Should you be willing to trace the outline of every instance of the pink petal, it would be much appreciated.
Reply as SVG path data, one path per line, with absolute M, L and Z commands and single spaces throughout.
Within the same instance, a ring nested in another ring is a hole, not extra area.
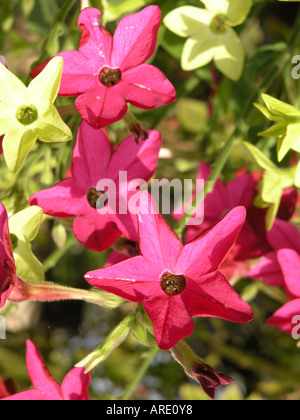
M 76 143 L 73 154 L 72 167 L 72 174 L 74 177 L 74 182 L 78 188 L 86 192 L 91 188 L 96 188 L 99 181 L 104 178 L 108 178 L 110 177 L 106 174 L 112 154 L 112 148 L 110 142 L 102 130 L 95 130 L 86 123 L 87 122 L 82 121 L 79 127 Z
M 123 73 L 122 74 L 122 79 L 118 85 L 117 85 L 124 100 L 129 103 L 138 108 L 148 110 L 164 105 L 168 105 L 176 100 L 176 92 L 174 87 L 162 72 L 152 65 L 146 64 L 142 64 Z
M 209 275 L 205 276 L 198 282 L 188 279 L 188 285 L 182 297 L 191 316 L 208 317 L 215 317 L 237 323 L 243 323 L 250 322 L 253 318 L 253 312 L 250 306 L 237 294 L 229 283 L 220 272 L 216 272 Z
M 64 61 L 63 73 L 60 86 L 59 95 L 64 96 L 78 96 L 78 95 L 92 90 L 99 82 L 99 75 L 101 67 L 97 67 L 93 61 L 87 61 L 84 55 L 76 51 L 66 51 L 56 55 L 62 57 Z
M 163 350 L 168 350 L 175 346 L 178 342 L 192 334 L 194 329 L 194 323 L 182 298 L 181 295 L 173 296 L 169 296 L 163 292 L 159 295 L 150 296 L 144 300 L 143 305 L 153 324 L 156 340 L 159 347 Z
M 153 54 L 155 50 L 157 39 L 157 35 L 161 21 L 161 13 L 158 6 L 150 6 L 137 13 L 129 15 L 122 19 L 118 25 L 113 38 L 113 50 L 111 58 L 111 63 L 112 67 L 117 67 L 124 71 L 137 66 L 148 60 Z
M 55 396 L 48 394 L 46 394 L 37 390 L 28 390 L 11 396 L 3 399 L 5 401 L 55 401 L 62 400 L 62 397 Z
M 178 260 L 176 268 L 176 273 L 184 273 L 191 278 L 196 279 L 208 273 L 216 271 L 227 255 L 234 244 L 245 222 L 246 215 L 246 211 L 244 207 L 237 207 L 227 214 L 227 216 L 206 234 L 198 239 L 196 239 L 185 246 Z
M 86 400 L 90 400 L 88 393 L 88 389 L 90 384 L 91 378 L 91 374 L 84 374 L 84 368 L 75 368 L 70 371 L 64 379 L 61 388 L 64 398 L 64 400 L 77 400 L 81 401 Z
M 99 129 L 105 127 L 122 119 L 126 115 L 128 107 L 124 99 L 120 95 L 119 91 L 121 83 L 113 87 L 106 87 L 99 82 L 95 90 L 81 95 L 76 99 L 75 104 L 77 110 L 84 120 L 95 129 Z
M 155 130 L 149 130 L 147 140 L 136 143 L 136 140 L 133 135 L 125 139 L 120 145 L 115 153 L 114 153 L 109 166 L 107 177 L 115 180 L 119 178 L 119 171 L 126 171 L 128 181 L 135 179 L 141 179 L 147 181 L 152 177 L 157 167 L 159 157 L 159 153 L 162 145 L 162 138 L 160 133 Z
M 62 396 L 59 385 L 55 381 L 50 374 L 40 353 L 31 340 L 27 340 L 27 345 L 26 362 L 29 375 L 32 382 L 37 391 L 56 400 L 61 400 Z
M 156 295 L 164 292 L 162 291 L 160 283 L 160 273 L 156 266 L 154 266 L 146 261 L 144 257 L 138 256 L 127 260 L 105 269 L 90 272 L 85 275 L 87 282 L 93 286 L 107 291 L 132 302 L 142 302 L 145 297 Z
M 0 136 L 0 156 L 3 155 L 3 151 L 2 144 L 4 136 Z
M 210 176 L 212 171 L 210 167 L 206 163 L 205 161 L 201 161 L 198 172 L 197 177 L 197 179 L 202 179 L 205 181 L 207 181 Z
M 273 227 L 271 231 L 267 233 L 268 240 L 270 244 L 275 250 L 279 250 L 284 248 L 289 249 L 293 249 L 300 253 L 300 236 L 298 231 L 295 226 L 294 226 L 289 222 L 278 219 L 276 219 Z
M 295 297 L 300 298 L 300 255 L 296 251 L 287 249 L 283 249 L 278 251 L 278 260 L 283 273 L 285 286 L 287 289 L 289 294 Z
M 110 215 L 102 215 L 97 212 L 97 210 L 90 207 L 82 214 L 75 218 L 73 225 L 73 231 L 78 241 L 88 248 L 95 251 L 100 252 L 104 251 L 111 247 L 121 235 L 121 234 L 113 222 Z
M 148 262 L 156 266 L 161 273 L 165 272 L 176 273 L 175 271 L 177 260 L 183 248 L 183 244 L 158 212 L 158 210 L 154 201 L 150 195 L 146 193 L 141 194 L 141 199 L 143 202 L 142 209 L 139 215 L 139 225 L 140 247 L 142 254 Z
M 95 8 L 84 8 L 80 14 L 78 21 L 78 27 L 81 28 L 82 32 L 79 48 L 79 52 L 85 56 L 94 65 L 96 72 L 101 67 L 110 63 L 111 52 L 112 48 L 113 40 L 112 36 L 102 27 L 100 19 L 102 14 L 101 11 Z
M 9 297 L 18 281 L 16 273 L 16 270 L 11 243 L 8 225 L 8 218 L 6 210 L 4 206 L 0 202 L 0 309 L 5 305 L 6 301 Z
M 271 286 L 278 287 L 282 287 L 284 283 L 284 280 L 281 268 L 278 261 L 277 253 L 269 253 L 265 255 L 257 265 L 248 273 L 248 277 L 259 280 Z
M 87 187 L 85 192 L 76 188 L 73 178 L 64 180 L 53 187 L 39 192 L 33 195 L 29 200 L 29 205 L 36 205 L 42 208 L 44 213 L 51 216 L 62 218 L 68 218 L 73 217 L 76 215 L 84 213 L 88 203 L 86 197 L 89 188 Z
M 268 324 L 284 331 L 289 334 L 293 333 L 295 326 L 298 334 L 299 334 L 299 327 L 293 322 L 296 318 L 299 326 L 300 304 L 300 299 L 296 299 L 289 302 L 282 307 L 271 317 L 267 321 Z

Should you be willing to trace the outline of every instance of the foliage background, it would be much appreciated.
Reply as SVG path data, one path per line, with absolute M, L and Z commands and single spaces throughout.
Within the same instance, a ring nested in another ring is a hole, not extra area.
M 182 72 L 179 59 L 185 40 L 177 37 L 162 26 L 159 35 L 159 44 L 153 63 L 162 70 L 176 87 L 179 99 L 176 104 L 148 112 L 133 110 L 146 127 L 159 129 L 162 133 L 167 157 L 160 159 L 156 178 L 195 178 L 200 159 L 212 164 L 237 122 L 241 124 L 240 135 L 243 139 L 257 145 L 276 160 L 274 142 L 259 138 L 256 134 L 267 127 L 265 118 L 253 107 L 247 118 L 240 121 L 245 105 L 274 64 L 278 66 L 278 77 L 267 93 L 300 107 L 300 82 L 292 79 L 292 57 L 300 52 L 300 40 L 289 50 L 285 61 L 276 61 L 285 49 L 295 25 L 300 25 L 299 3 L 295 2 L 256 1 L 249 18 L 238 29 L 247 53 L 247 63 L 242 79 L 236 84 L 223 77 L 209 66 L 194 72 Z M 300 399 L 300 352 L 292 338 L 267 325 L 265 321 L 280 305 L 273 295 L 273 291 L 252 280 L 242 279 L 235 287 L 255 310 L 255 321 L 248 325 L 235 325 L 219 320 L 197 320 L 194 334 L 187 340 L 195 351 L 211 365 L 235 378 L 235 383 L 218 392 L 218 399 Z M 111 312 L 82 303 L 26 303 L 7 308 L 7 339 L 0 342 L 0 371 L 2 378 L 13 377 L 22 390 L 30 385 L 25 364 L 25 340 L 30 337 L 41 350 L 52 373 L 60 381 L 69 370 L 101 341 L 107 334 L 133 307 L 129 303 Z M 77 27 L 77 18 L 80 11 L 80 1 L 50 0 L 0 0 L 0 53 L 6 57 L 10 70 L 26 81 L 33 63 L 43 61 L 62 50 L 77 49 L 80 33 Z M 82 288 L 87 288 L 83 275 L 88 271 L 103 267 L 109 252 L 99 254 L 83 248 L 74 238 L 69 220 L 61 221 L 46 218 L 33 245 L 34 253 L 45 263 L 47 280 Z M 69 168 L 74 141 L 67 144 L 41 144 L 30 154 L 25 167 L 17 178 L 7 172 L 2 157 L 0 161 L 0 198 L 9 212 L 23 209 L 32 194 L 61 180 Z M 137 399 L 207 399 L 200 386 L 187 378 L 182 369 L 167 352 L 159 352 L 133 397 Z M 110 356 L 108 360 L 94 370 L 91 391 L 93 399 L 119 398 L 141 362 L 145 349 L 131 337 Z M 93 0 L 92 4 L 102 10 L 106 6 L 107 29 L 113 32 L 117 22 L 122 16 L 151 3 L 159 5 L 164 16 L 177 6 L 189 4 L 199 6 L 198 0 L 161 0 L 157 1 L 137 0 Z M 247 162 L 243 154 L 236 146 L 223 173 L 224 180 L 230 180 L 236 171 Z M 109 127 L 110 138 L 117 144 L 128 135 L 125 124 L 121 122 Z M 72 125 L 74 134 L 80 121 L 79 115 L 65 114 L 65 120 Z M 67 111 L 74 99 L 60 98 L 56 104 Z M 67 2 L 70 7 L 64 20 L 62 13 Z

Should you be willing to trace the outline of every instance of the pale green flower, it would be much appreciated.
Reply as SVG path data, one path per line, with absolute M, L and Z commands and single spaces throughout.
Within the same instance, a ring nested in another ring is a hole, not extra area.
M 43 265 L 38 260 L 32 252 L 31 243 L 37 236 L 43 217 L 43 212 L 41 208 L 37 206 L 32 206 L 17 213 L 9 218 L 9 227 L 14 257 L 18 275 L 22 280 L 30 282 L 42 282 L 45 278 Z
M 293 166 L 288 168 L 279 168 L 263 153 L 255 146 L 249 143 L 245 142 L 242 144 L 244 144 L 259 167 L 264 170 L 264 174 L 259 186 L 259 191 L 254 203 L 255 206 L 261 208 L 268 208 L 267 213 L 266 226 L 267 230 L 271 230 L 278 212 L 284 190 L 294 186 L 297 172 L 297 166 Z
M 194 70 L 204 66 L 214 60 L 216 67 L 229 78 L 236 81 L 241 77 L 244 65 L 245 53 L 240 40 L 236 33 L 232 28 L 243 23 L 250 11 L 252 4 L 252 0 L 201 0 L 205 7 L 205 9 L 192 6 L 186 6 L 180 7 L 172 11 L 165 17 L 164 22 L 167 28 L 179 36 L 188 38 L 185 44 L 182 56 L 182 68 L 187 71 Z
M 277 145 L 278 159 L 280 163 L 291 149 L 299 153 L 300 153 L 300 110 L 268 95 L 263 94 L 262 97 L 266 105 L 254 104 L 263 114 L 267 118 L 276 123 L 264 132 L 259 133 L 260 136 L 269 137 L 280 137 Z M 299 162 L 295 183 L 298 188 L 300 187 L 300 164 Z
M 50 61 L 43 71 L 31 82 L 28 88 L 13 74 L 4 66 L 0 66 L 0 135 L 5 135 L 3 141 L 3 151 L 6 163 L 11 172 L 16 173 L 20 170 L 27 156 L 38 138 L 42 141 L 47 142 L 53 142 L 68 141 L 72 139 L 72 133 L 68 126 L 62 120 L 57 110 L 53 105 L 58 93 L 63 69 L 63 59 L 59 56 Z

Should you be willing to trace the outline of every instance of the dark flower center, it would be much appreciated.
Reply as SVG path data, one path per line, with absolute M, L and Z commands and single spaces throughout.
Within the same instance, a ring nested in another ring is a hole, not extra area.
M 25 125 L 29 125 L 35 122 L 38 118 L 38 112 L 35 106 L 34 105 L 26 106 L 28 105 L 23 105 L 18 108 L 16 115 L 17 120 L 22 124 Z
M 163 290 L 167 295 L 172 296 L 177 295 L 183 292 L 186 287 L 186 280 L 184 276 L 182 275 L 176 275 L 168 273 L 166 273 L 162 276 L 161 281 L 161 286 Z
M 96 209 L 97 207 L 97 203 L 98 199 L 104 195 L 106 193 L 102 191 L 98 191 L 94 188 L 90 188 L 90 189 L 87 194 L 87 198 L 88 202 L 92 208 Z M 106 199 L 104 206 L 106 205 L 107 201 Z
M 213 32 L 217 34 L 221 34 L 225 32 L 226 30 L 226 23 L 227 17 L 221 13 L 213 18 L 211 22 L 210 27 Z
M 108 87 L 112 87 L 116 85 L 120 82 L 122 75 L 121 70 L 119 69 L 114 69 L 106 67 L 104 67 L 101 71 L 99 77 L 100 81 L 104 86 Z

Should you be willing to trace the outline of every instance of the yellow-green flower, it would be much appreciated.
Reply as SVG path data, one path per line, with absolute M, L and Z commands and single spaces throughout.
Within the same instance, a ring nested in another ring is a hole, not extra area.
M 254 104 L 263 114 L 267 118 L 276 123 L 265 131 L 258 134 L 261 136 L 268 137 L 280 137 L 277 145 L 278 159 L 280 163 L 291 149 L 299 153 L 300 153 L 300 110 L 292 106 L 263 93 L 262 97 L 264 101 L 265 105 L 258 104 Z M 299 162 L 295 183 L 298 188 L 300 187 L 300 164 Z
M 271 230 L 278 212 L 284 190 L 293 187 L 295 184 L 297 170 L 297 166 L 293 166 L 288 168 L 279 168 L 263 153 L 255 146 L 249 143 L 245 142 L 242 144 L 244 144 L 259 167 L 264 170 L 264 174 L 259 186 L 259 191 L 254 203 L 255 206 L 261 208 L 268 208 L 267 213 L 266 226 L 267 230 Z
M 53 105 L 58 93 L 63 69 L 63 60 L 60 56 L 51 60 L 43 71 L 30 84 L 28 88 L 14 75 L 4 66 L 0 66 L 0 136 L 5 135 L 3 141 L 3 151 L 6 163 L 11 172 L 18 173 L 22 166 L 27 156 L 38 138 L 42 141 L 47 142 L 53 142 L 68 141 L 72 139 L 72 133 L 68 126 L 62 120 L 57 110 Z
M 43 266 L 38 260 L 32 252 L 31 245 L 30 243 L 36 238 L 43 218 L 43 212 L 41 208 L 37 206 L 32 206 L 22 211 L 17 213 L 9 218 L 9 228 L 16 267 L 18 276 L 24 281 L 33 282 L 40 282 L 45 279 Z
M 185 44 L 182 56 L 182 69 L 189 71 L 202 67 L 214 60 L 216 67 L 229 78 L 235 81 L 240 78 L 243 70 L 245 54 L 243 47 L 239 38 L 236 33 L 232 28 L 243 23 L 250 11 L 252 4 L 252 0 L 200 0 L 205 5 L 205 9 L 192 6 L 186 6 L 180 7 L 172 11 L 165 17 L 164 22 L 167 28 L 179 36 L 189 38 Z

